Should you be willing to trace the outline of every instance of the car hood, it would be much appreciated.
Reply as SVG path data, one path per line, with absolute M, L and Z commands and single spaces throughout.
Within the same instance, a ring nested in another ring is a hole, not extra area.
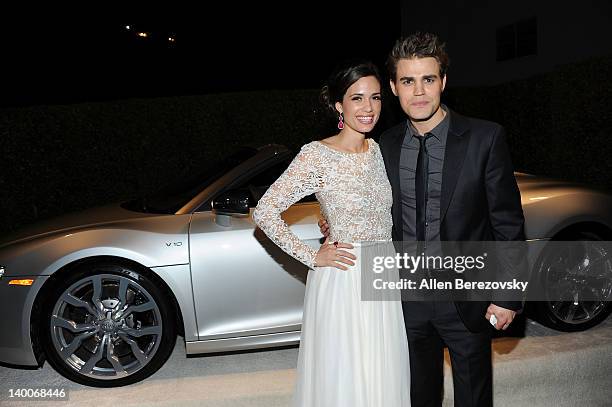
M 537 200 L 546 199 L 558 196 L 581 192 L 597 192 L 606 193 L 608 192 L 597 187 L 565 180 L 516 172 L 515 175 L 523 203 L 524 204 L 533 200 Z
M 78 212 L 71 213 L 32 224 L 22 228 L 10 234 L 0 237 L 0 247 L 19 242 L 30 240 L 44 235 L 95 226 L 105 225 L 110 223 L 141 218 L 151 217 L 156 215 L 131 211 L 121 207 L 119 203 L 92 208 Z

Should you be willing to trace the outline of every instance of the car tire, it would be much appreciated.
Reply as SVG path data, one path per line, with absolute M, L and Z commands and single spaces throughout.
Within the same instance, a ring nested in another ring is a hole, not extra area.
M 547 327 L 564 332 L 572 332 L 583 331 L 597 325 L 607 318 L 612 311 L 612 302 L 606 301 L 584 301 L 579 299 L 574 301 L 537 301 L 527 304 L 527 308 L 536 320 Z M 567 253 L 558 249 L 553 253 L 545 248 L 535 269 L 535 281 L 541 293 L 551 289 L 547 280 L 547 272 L 552 266 L 553 262 L 560 262 L 560 256 L 571 256 Z M 587 241 L 591 242 L 604 241 L 599 235 L 591 232 L 575 232 L 561 235 L 552 240 L 559 241 Z M 600 249 L 609 260 L 604 260 L 607 267 L 612 267 L 612 252 L 609 252 L 610 244 L 601 244 Z M 608 276 L 612 268 L 608 268 Z M 588 246 L 599 247 L 591 244 Z M 552 256 L 556 256 L 553 260 Z
M 48 361 L 57 372 L 74 382 L 95 387 L 118 387 L 138 382 L 155 373 L 167 360 L 174 348 L 176 340 L 176 329 L 172 304 L 167 301 L 168 295 L 146 274 L 134 267 L 108 263 L 83 263 L 70 270 L 51 289 L 42 309 L 41 343 Z

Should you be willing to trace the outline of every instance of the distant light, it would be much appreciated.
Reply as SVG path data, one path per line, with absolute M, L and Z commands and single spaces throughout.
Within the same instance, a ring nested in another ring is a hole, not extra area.
M 168 37 L 168 41 L 173 43 L 175 42 L 175 38 L 171 37 Z
M 13 279 L 15 280 L 10 280 L 8 284 L 11 285 L 30 286 L 32 285 L 34 280 L 32 279 Z
M 140 37 L 144 38 L 148 37 L 148 33 L 144 32 L 139 32 L 136 34 Z
M 129 25 L 125 25 L 125 29 L 127 30 L 131 30 L 131 26 Z

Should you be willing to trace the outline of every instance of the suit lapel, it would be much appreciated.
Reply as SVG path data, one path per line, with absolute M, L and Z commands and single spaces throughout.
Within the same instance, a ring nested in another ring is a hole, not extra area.
M 394 228 L 397 234 L 393 239 L 402 240 L 403 232 L 402 206 L 401 197 L 400 172 L 399 174 L 400 156 L 407 125 L 407 121 L 404 124 L 396 127 L 386 148 L 386 166 L 387 172 L 392 189 L 394 192 L 393 208 Z
M 398 126 L 389 146 L 388 153 L 388 170 L 390 182 L 394 190 L 401 191 L 400 186 L 399 166 L 403 140 L 405 135 L 407 122 L 403 126 Z M 397 196 L 402 196 L 398 192 Z
M 451 201 L 465 158 L 470 137 L 469 124 L 468 120 L 454 112 L 449 110 L 450 118 L 450 124 L 446 143 L 443 168 L 441 192 L 440 213 L 440 222 L 443 221 Z

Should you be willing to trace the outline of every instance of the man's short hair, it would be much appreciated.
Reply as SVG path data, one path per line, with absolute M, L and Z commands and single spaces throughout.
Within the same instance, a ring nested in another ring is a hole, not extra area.
M 436 35 L 431 33 L 417 32 L 407 37 L 398 39 L 389 55 L 386 63 L 389 77 L 392 81 L 396 81 L 397 65 L 400 59 L 407 59 L 433 57 L 438 61 L 440 68 L 439 74 L 441 78 L 445 77 L 450 61 L 445 49 L 445 45 Z

